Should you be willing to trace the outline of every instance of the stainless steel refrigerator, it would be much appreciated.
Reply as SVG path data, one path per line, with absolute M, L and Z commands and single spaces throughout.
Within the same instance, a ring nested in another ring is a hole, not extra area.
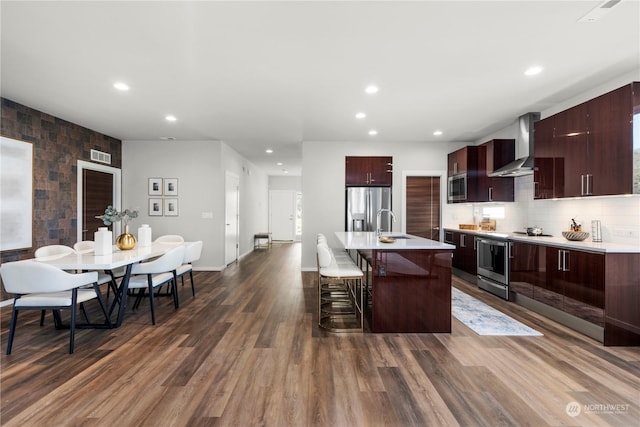
M 376 231 L 378 226 L 377 221 L 379 209 L 391 209 L 391 187 L 346 187 L 346 204 L 345 231 Z M 392 219 L 389 211 L 383 211 L 380 215 L 380 223 L 382 231 L 392 231 Z

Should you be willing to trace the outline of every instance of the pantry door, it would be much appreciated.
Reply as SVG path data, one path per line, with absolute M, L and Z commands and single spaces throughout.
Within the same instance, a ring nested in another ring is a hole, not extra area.
M 406 176 L 406 203 L 405 207 L 406 215 L 406 233 L 438 241 L 440 240 L 441 220 L 441 180 L 440 176 Z

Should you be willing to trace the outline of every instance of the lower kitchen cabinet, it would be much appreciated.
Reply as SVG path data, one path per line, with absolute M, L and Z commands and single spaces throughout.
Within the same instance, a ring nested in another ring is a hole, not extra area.
M 605 258 L 604 254 L 589 252 L 548 247 L 547 251 L 548 269 L 548 280 L 554 290 L 561 290 L 563 297 L 562 310 L 577 317 L 599 326 L 604 326 L 604 296 L 605 284 L 604 280 Z
M 510 264 L 510 290 L 513 300 L 518 301 L 519 295 L 583 320 L 602 329 L 602 338 L 606 346 L 640 346 L 640 253 L 620 253 L 594 252 L 516 241 L 511 243 Z
M 604 254 L 519 242 L 511 242 L 510 273 L 510 291 L 529 298 L 599 326 L 604 326 L 604 295 L 605 287 L 604 276 L 605 258 Z
M 453 253 L 452 267 L 459 269 L 475 277 L 477 273 L 476 244 L 474 234 L 455 231 L 445 231 L 445 242 L 457 246 Z
M 509 264 L 510 270 L 510 291 L 534 299 L 534 288 L 541 288 L 546 281 L 546 261 L 545 256 L 547 247 L 538 245 L 521 242 L 510 242 L 510 260 Z

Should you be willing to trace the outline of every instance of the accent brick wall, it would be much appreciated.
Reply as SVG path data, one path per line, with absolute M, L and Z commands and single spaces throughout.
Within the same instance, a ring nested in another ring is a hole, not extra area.
M 33 143 L 34 147 L 34 161 L 33 168 L 34 190 L 33 245 L 31 249 L 1 252 L 0 263 L 33 257 L 34 250 L 41 246 L 53 244 L 73 245 L 76 241 L 77 223 L 77 160 L 90 161 L 90 150 L 95 149 L 111 154 L 111 167 L 122 168 L 122 142 L 116 139 L 6 99 L 1 97 L 1 112 L 0 135 Z M 1 288 L 1 300 L 10 298 Z

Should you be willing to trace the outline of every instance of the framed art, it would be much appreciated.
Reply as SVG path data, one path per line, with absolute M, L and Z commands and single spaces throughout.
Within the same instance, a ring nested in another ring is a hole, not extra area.
M 163 199 L 161 198 L 150 198 L 149 201 L 149 216 L 162 216 L 163 214 Z
M 176 178 L 166 178 L 162 181 L 164 181 L 164 195 L 167 196 L 177 196 L 178 194 L 178 179 Z
M 33 244 L 33 143 L 0 136 L 0 143 L 0 198 L 0 241 L 0 250 L 4 251 L 31 248 Z
M 167 216 L 178 216 L 179 214 L 178 202 L 178 198 L 165 198 L 164 201 L 164 215 Z
M 162 193 L 163 189 L 163 179 L 161 178 L 149 178 L 148 181 L 148 195 L 153 196 L 160 196 L 164 193 Z

